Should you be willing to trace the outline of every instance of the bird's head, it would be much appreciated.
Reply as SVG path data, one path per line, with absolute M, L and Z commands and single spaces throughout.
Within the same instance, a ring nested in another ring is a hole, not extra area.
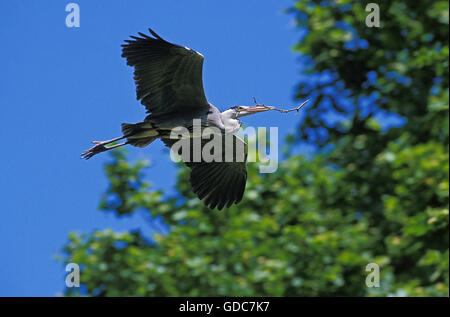
M 252 114 L 265 111 L 270 110 L 270 107 L 262 106 L 256 105 L 258 106 L 238 106 L 232 107 L 227 111 L 230 111 L 231 116 L 235 119 Z

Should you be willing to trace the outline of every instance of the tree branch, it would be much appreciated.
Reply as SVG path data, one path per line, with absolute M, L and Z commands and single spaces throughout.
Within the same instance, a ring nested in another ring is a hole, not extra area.
M 298 114 L 298 111 L 311 99 L 308 99 L 302 103 L 302 104 L 295 108 L 289 109 L 279 109 L 273 106 L 266 106 L 263 104 L 259 104 L 256 99 L 257 98 L 253 97 L 254 102 L 256 106 L 264 107 L 270 109 L 268 110 L 273 110 L 278 111 L 282 113 L 287 113 L 293 111 L 297 111 Z

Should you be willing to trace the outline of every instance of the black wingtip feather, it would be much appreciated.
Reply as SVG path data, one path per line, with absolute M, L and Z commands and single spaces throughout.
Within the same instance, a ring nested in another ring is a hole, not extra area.
M 164 39 L 163 39 L 150 28 L 148 29 L 151 34 L 156 38 L 160 40 L 165 41 Z
M 241 184 L 241 188 L 236 200 L 235 199 L 235 203 L 239 203 L 242 200 L 245 189 L 247 176 L 246 175 L 244 182 Z
M 138 34 L 142 37 L 146 39 L 150 39 L 152 38 L 147 35 L 141 32 L 138 32 Z

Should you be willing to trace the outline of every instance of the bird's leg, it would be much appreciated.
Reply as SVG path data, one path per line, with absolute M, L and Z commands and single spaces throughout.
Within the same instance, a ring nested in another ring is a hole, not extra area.
M 117 144 L 114 145 L 105 147 L 106 149 L 107 150 L 108 150 L 122 146 L 128 144 L 128 142 L 125 142 Z
M 120 140 L 125 138 L 125 136 L 121 136 L 123 137 L 118 137 L 110 140 L 102 141 L 92 141 L 92 143 L 100 145 L 104 145 Z
M 86 159 L 88 159 L 97 154 L 105 151 L 125 145 L 129 142 L 128 141 L 110 146 L 105 146 L 105 144 L 107 144 L 124 138 L 125 137 L 120 137 L 118 138 L 101 142 L 97 141 L 93 141 L 96 145 L 81 154 L 81 158 Z

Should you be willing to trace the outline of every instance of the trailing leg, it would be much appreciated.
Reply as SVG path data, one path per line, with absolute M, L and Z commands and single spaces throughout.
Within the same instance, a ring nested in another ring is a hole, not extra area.
M 120 137 L 111 140 L 105 141 L 93 141 L 91 142 L 96 144 L 95 146 L 87 150 L 81 154 L 81 158 L 86 159 L 86 160 L 97 154 L 115 148 L 128 144 L 128 141 L 110 146 L 106 146 L 106 144 L 108 144 L 124 138 L 126 137 Z
M 115 148 L 128 144 L 139 147 L 145 147 L 159 137 L 159 133 L 156 127 L 154 127 L 151 123 L 147 122 L 140 122 L 135 124 L 123 123 L 122 128 L 123 136 L 115 138 L 110 140 L 102 141 L 91 141 L 96 145 L 81 154 L 81 158 L 88 159 L 97 154 Z M 106 146 L 109 144 L 123 139 L 127 139 L 125 142 L 110 146 Z

